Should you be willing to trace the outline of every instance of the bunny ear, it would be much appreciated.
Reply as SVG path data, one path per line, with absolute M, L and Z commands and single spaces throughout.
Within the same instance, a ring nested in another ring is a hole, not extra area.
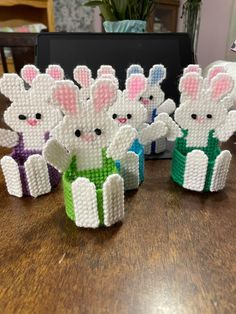
M 130 66 L 127 70 L 127 78 L 131 76 L 133 74 L 143 74 L 144 72 L 143 68 L 139 65 L 138 64 L 134 64 Z
M 11 74 L 3 74 L 3 76 L 0 80 L 0 92 L 10 99 L 10 101 L 14 101 L 22 98 L 22 95 L 26 93 L 26 91 L 24 87 L 24 83 L 23 81 L 17 74 L 13 73 Z
M 49 65 L 47 69 L 46 70 L 46 74 L 47 74 L 53 78 L 53 79 L 57 81 L 65 79 L 64 78 L 64 71 L 61 66 L 57 65 Z
M 231 92 L 234 86 L 234 81 L 230 75 L 226 73 L 219 73 L 211 80 L 210 89 L 209 87 L 211 98 L 211 99 L 217 102 L 219 101 L 225 96 Z
M 194 73 L 190 72 L 186 74 L 181 78 L 179 86 L 179 91 L 190 98 L 190 99 L 195 100 L 197 99 L 200 91 L 202 87 L 203 82 L 203 78 L 197 73 Z
M 207 74 L 207 79 L 209 83 L 217 74 L 222 73 L 226 73 L 226 70 L 224 66 L 223 66 L 215 65 L 217 66 L 212 66 L 214 67 L 210 68 Z
M 34 96 L 35 98 L 35 100 L 39 100 L 46 105 L 45 101 L 48 100 L 52 93 L 52 87 L 55 86 L 55 82 L 53 78 L 47 74 L 39 74 L 32 82 L 31 88 L 30 88 L 29 92 L 33 98 Z
M 185 74 L 188 73 L 192 72 L 197 73 L 201 75 L 202 71 L 202 70 L 199 65 L 193 64 L 191 64 L 189 65 L 185 68 L 183 73 Z
M 58 81 L 53 89 L 52 94 L 53 101 L 59 105 L 61 109 L 65 114 L 72 115 L 77 113 L 77 107 L 79 96 L 79 91 L 78 87 L 71 81 L 69 80 L 66 80 L 62 81 Z
M 101 78 L 96 80 L 96 81 L 92 87 L 91 92 L 92 103 L 93 103 L 96 112 L 98 112 L 102 111 L 110 106 L 116 101 L 118 88 L 117 87 L 113 82 L 112 80 L 105 78 Z
M 134 101 L 134 100 L 138 100 L 140 96 L 144 93 L 147 87 L 147 80 L 143 74 L 132 74 L 126 81 L 126 89 L 127 95 L 129 100 Z
M 97 72 L 97 76 L 100 77 L 104 75 L 110 75 L 115 76 L 115 71 L 113 67 L 109 65 L 101 65 Z
M 30 86 L 32 83 L 32 82 L 40 73 L 39 69 L 33 65 L 25 65 L 21 70 L 21 76 L 25 82 L 29 84 Z
M 86 66 L 78 66 L 74 69 L 73 74 L 74 79 L 81 87 L 86 88 L 88 88 L 92 83 L 93 82 L 92 78 L 92 74 L 90 69 Z
M 161 83 L 166 77 L 166 68 L 161 64 L 156 64 L 150 69 L 149 74 L 149 84 L 152 85 L 156 85 Z
M 103 74 L 102 77 L 103 78 L 109 79 L 110 80 L 114 83 L 118 90 L 119 86 L 119 82 L 117 78 L 111 74 Z

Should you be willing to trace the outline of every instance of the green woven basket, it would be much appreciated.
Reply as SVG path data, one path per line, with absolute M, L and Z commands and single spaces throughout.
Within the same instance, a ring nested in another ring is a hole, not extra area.
M 183 155 L 176 147 L 173 152 L 172 163 L 171 176 L 174 182 L 176 182 L 178 185 L 183 186 L 184 182 L 184 178 L 186 159 L 186 155 Z M 215 159 L 213 159 L 208 161 L 208 166 L 205 184 L 204 189 L 203 191 L 206 192 L 210 191 L 210 188 L 213 171 L 215 163 Z M 220 154 L 221 151 L 219 147 L 217 150 L 217 154 L 216 155 Z
M 75 221 L 75 217 L 73 200 L 72 193 L 72 184 L 74 180 L 79 177 L 85 177 L 95 184 L 96 188 L 97 197 L 98 213 L 100 225 L 104 225 L 103 201 L 103 191 L 102 187 L 108 175 L 117 174 L 118 172 L 115 162 L 110 158 L 105 158 L 105 149 L 103 152 L 104 167 L 101 169 L 97 169 L 81 171 L 76 171 L 76 161 L 74 157 L 70 166 L 63 176 L 62 180 L 63 184 L 64 196 L 65 208 L 67 216 L 72 220 Z

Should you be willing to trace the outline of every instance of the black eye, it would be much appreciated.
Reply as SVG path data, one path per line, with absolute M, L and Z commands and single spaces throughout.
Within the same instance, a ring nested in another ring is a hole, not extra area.
M 99 128 L 95 129 L 94 131 L 96 134 L 97 135 L 101 135 L 102 132 L 101 129 L 97 129 Z
M 28 118 L 24 115 L 21 114 L 17 117 L 21 120 L 26 120 Z
M 132 117 L 132 115 L 131 114 L 127 114 L 127 119 L 131 119 Z
M 78 128 L 75 132 L 75 136 L 78 137 L 82 136 L 81 135 L 81 132 Z
M 211 114 L 207 114 L 207 118 L 210 119 L 212 118 L 212 115 Z
M 142 101 L 143 97 L 141 97 L 140 96 L 139 101 Z
M 197 115 L 195 114 L 193 114 L 191 115 L 192 119 L 197 119 Z
M 153 100 L 154 97 L 151 95 L 150 94 L 149 100 Z
M 112 117 L 114 119 L 118 118 L 117 117 L 117 114 L 113 114 Z
M 91 99 L 89 98 L 91 97 L 87 97 L 87 100 Z
M 42 117 L 40 113 L 36 113 L 35 118 L 37 119 L 41 119 L 41 117 Z

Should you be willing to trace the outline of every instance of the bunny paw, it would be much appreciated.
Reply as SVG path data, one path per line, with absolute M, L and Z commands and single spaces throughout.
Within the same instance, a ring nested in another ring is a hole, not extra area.
M 1 160 L 1 164 L 6 183 L 7 189 L 9 194 L 12 195 L 19 197 L 23 196 L 22 184 L 21 183 L 20 173 L 17 162 L 11 157 L 9 156 L 4 156 Z
M 202 151 L 198 150 L 193 150 L 193 151 L 187 154 L 185 167 L 184 180 L 184 188 L 195 191 L 203 191 L 205 183 L 206 176 L 208 164 L 208 158 L 206 154 Z
M 108 177 L 103 185 L 103 199 L 104 219 L 104 223 L 106 226 L 110 226 L 123 219 L 124 215 L 124 182 L 120 175 L 116 174 L 113 174 Z
M 210 189 L 212 192 L 221 190 L 224 188 L 227 176 L 228 170 L 229 170 L 230 162 L 232 157 L 231 153 L 227 150 L 223 151 L 222 151 L 218 157 L 216 159 L 213 172 L 211 184 Z
M 45 160 L 41 155 L 38 155 L 34 154 L 36 155 L 31 155 L 27 160 L 24 165 L 29 189 L 31 196 L 36 197 L 50 192 L 51 190 L 51 186 L 49 177 L 47 164 Z
M 124 180 L 124 187 L 126 191 L 129 190 L 137 189 L 139 186 L 140 179 L 139 178 L 139 158 L 137 154 L 133 152 L 129 151 L 124 158 L 120 160 L 120 173 L 122 177 Z
M 72 190 L 74 207 L 75 215 L 75 222 L 78 227 L 93 228 L 97 228 L 99 225 L 99 219 L 97 205 L 97 201 L 96 188 L 95 184 L 88 180 L 90 179 L 78 177 L 72 184 Z

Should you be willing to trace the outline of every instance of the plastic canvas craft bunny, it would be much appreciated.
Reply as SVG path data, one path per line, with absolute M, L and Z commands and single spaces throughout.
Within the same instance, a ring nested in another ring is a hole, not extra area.
M 22 79 L 16 74 L 4 74 L 0 82 L 0 91 L 13 102 L 4 113 L 4 122 L 13 130 L 0 129 L 0 145 L 6 147 L 13 148 L 12 156 L 4 156 L 1 160 L 1 164 L 7 187 L 9 194 L 19 197 L 26 195 L 30 195 L 34 197 L 50 192 L 51 188 L 58 184 L 60 177 L 59 173 L 52 167 L 48 165 L 41 155 L 43 145 L 48 140 L 50 130 L 58 124 L 62 117 L 60 111 L 50 105 L 51 88 L 55 83 L 54 73 L 61 74 L 58 78 L 62 79 L 64 75 L 63 70 L 57 65 L 48 67 L 47 74 L 40 74 L 38 69 L 32 65 L 27 65 L 21 70 Z M 31 89 L 25 90 L 23 79 L 31 85 Z
M 232 154 L 227 150 L 221 151 L 219 145 L 219 141 L 225 142 L 236 130 L 236 111 L 228 111 L 227 107 L 229 104 L 227 96 L 235 86 L 232 78 L 217 67 L 213 67 L 209 72 L 207 78 L 203 80 L 200 67 L 190 65 L 184 72 L 184 74 L 180 81 L 179 88 L 181 95 L 181 102 L 180 106 L 175 112 L 175 120 L 181 128 L 181 136 L 177 137 L 172 164 L 172 177 L 175 182 L 187 189 L 198 191 L 218 191 L 224 188 Z M 166 120 L 167 125 L 174 122 L 161 116 L 156 119 Z
M 166 77 L 166 68 L 161 64 L 155 64 L 149 71 L 149 76 L 147 82 L 147 87 L 144 93 L 140 97 L 140 102 L 144 105 L 148 112 L 147 119 L 146 123 L 152 123 L 157 115 L 164 112 L 170 115 L 175 111 L 176 107 L 174 102 L 170 98 L 164 101 L 165 97 L 164 93 L 162 90 L 160 85 Z M 152 143 L 145 146 L 145 155 L 156 154 L 160 153 L 165 151 L 167 142 L 165 136 L 157 140 L 152 142 Z M 127 71 L 127 78 L 132 74 L 136 74 L 138 73 L 143 74 L 144 72 L 143 68 L 139 65 L 135 64 L 129 67 Z
M 152 135 L 157 133 L 157 128 L 160 137 L 166 134 L 167 128 L 161 123 L 155 123 L 155 132 L 150 132 L 150 126 L 146 130 L 147 110 L 141 102 L 140 104 L 139 98 L 145 91 L 147 87 L 147 80 L 143 74 L 131 74 L 126 81 L 126 88 L 123 92 L 119 91 L 118 99 L 114 105 L 109 110 L 110 115 L 118 125 L 120 127 L 124 125 L 130 125 L 138 131 L 139 136 L 133 143 L 129 151 L 124 158 L 118 161 L 118 166 L 121 176 L 124 178 L 125 190 L 137 189 L 139 185 L 144 179 L 144 145 L 151 142 L 153 138 Z
M 53 133 L 54 139 L 48 141 L 44 150 L 44 155 L 48 162 L 64 174 L 63 179 L 65 202 L 67 215 L 80 227 L 84 227 L 95 228 L 101 225 L 110 226 L 123 218 L 124 214 L 124 185 L 123 180 L 118 173 L 114 160 L 121 159 L 127 151 L 137 135 L 137 131 L 129 126 L 122 127 L 117 133 L 117 128 L 114 122 L 107 114 L 107 109 L 115 102 L 117 95 L 117 87 L 110 79 L 101 77 L 90 86 L 89 99 L 85 101 L 80 99 L 80 92 L 77 86 L 71 81 L 66 81 L 58 82 L 53 92 L 53 98 L 55 102 L 59 104 L 65 115 L 62 122 L 56 127 Z

